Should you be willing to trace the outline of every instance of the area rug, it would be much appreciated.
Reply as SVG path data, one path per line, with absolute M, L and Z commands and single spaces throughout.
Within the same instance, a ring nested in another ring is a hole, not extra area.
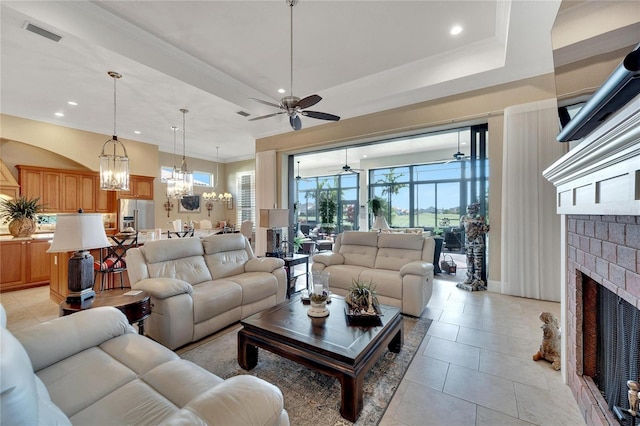
M 335 426 L 354 425 L 343 417 L 339 414 L 341 390 L 337 379 L 321 374 L 259 348 L 258 364 L 252 371 L 245 371 L 237 364 L 237 334 L 239 326 L 229 332 L 215 339 L 180 354 L 181 357 L 191 361 L 224 379 L 242 374 L 250 374 L 261 378 L 279 387 L 284 395 L 285 407 L 288 412 L 292 425 Z M 430 319 L 408 317 L 404 316 L 404 342 L 400 353 L 385 351 L 366 375 L 364 381 L 363 408 L 355 425 L 377 425 L 380 421 L 407 369 L 414 357 L 431 323 Z

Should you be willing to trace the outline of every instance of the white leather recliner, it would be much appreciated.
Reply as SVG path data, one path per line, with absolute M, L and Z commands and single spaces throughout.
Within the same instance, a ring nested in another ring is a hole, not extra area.
M 284 408 L 283 396 L 277 387 L 251 375 L 236 376 L 225 380 L 180 357 L 165 347 L 137 333 L 128 323 L 125 315 L 115 308 L 107 307 L 93 308 L 17 331 L 13 334 L 7 330 L 4 308 L 0 304 L 0 425 L 114 425 L 137 424 L 162 425 L 178 424 L 185 425 L 289 425 L 288 415 Z

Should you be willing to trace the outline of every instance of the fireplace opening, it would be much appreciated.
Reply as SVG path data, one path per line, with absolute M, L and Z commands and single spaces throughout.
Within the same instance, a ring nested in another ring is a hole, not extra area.
M 624 409 L 629 409 L 627 380 L 640 380 L 640 310 L 591 278 L 583 274 L 582 278 L 583 284 L 583 375 L 591 377 L 611 410 L 615 405 Z

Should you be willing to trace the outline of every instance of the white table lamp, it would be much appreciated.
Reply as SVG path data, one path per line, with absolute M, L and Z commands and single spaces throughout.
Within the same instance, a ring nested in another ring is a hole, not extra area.
M 282 251 L 280 247 L 282 239 L 281 234 L 281 228 L 289 226 L 289 209 L 260 209 L 260 227 L 267 228 L 267 246 L 266 255 L 268 256 L 281 257 Z
M 74 255 L 68 259 L 68 284 L 69 294 L 66 300 L 67 303 L 80 303 L 96 295 L 93 289 L 93 267 L 94 259 L 88 250 L 110 246 L 110 242 L 107 239 L 101 214 L 75 213 L 73 214 L 58 214 L 54 236 L 50 247 L 46 252 L 53 253 L 74 251 Z

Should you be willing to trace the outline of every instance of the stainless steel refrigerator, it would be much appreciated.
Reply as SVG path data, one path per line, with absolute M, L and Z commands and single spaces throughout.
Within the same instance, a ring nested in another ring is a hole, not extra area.
M 134 228 L 136 231 L 153 230 L 155 227 L 155 220 L 154 202 L 153 200 L 119 199 L 119 203 L 120 231 L 124 231 L 125 228 L 130 227 Z

